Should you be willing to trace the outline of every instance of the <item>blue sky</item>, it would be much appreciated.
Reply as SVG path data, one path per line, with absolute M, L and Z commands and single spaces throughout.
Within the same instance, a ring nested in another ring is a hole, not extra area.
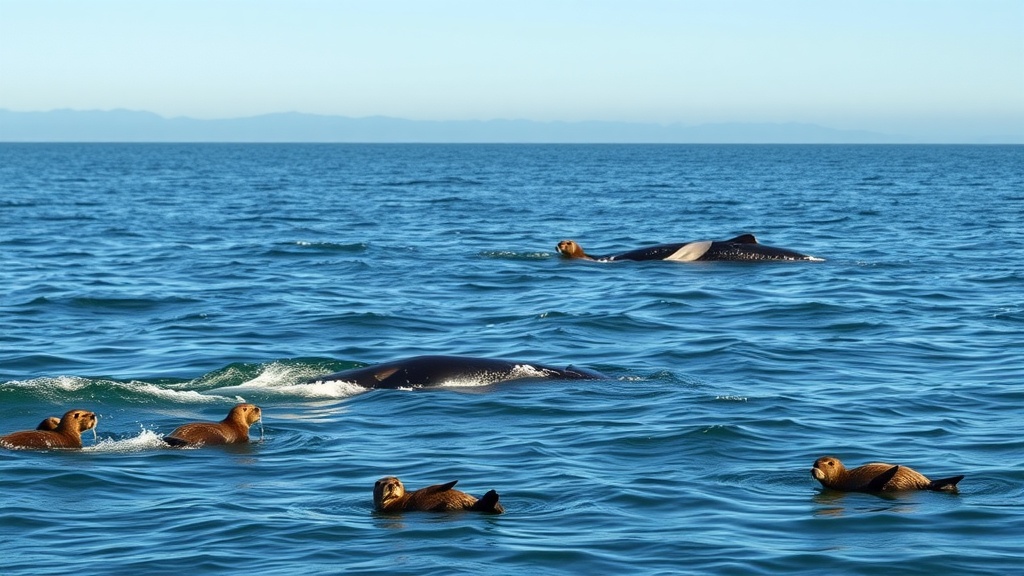
M 698 124 L 722 122 L 807 122 L 835 128 L 949 138 L 1024 133 L 1024 0 L 518 0 L 384 0 L 346 1 L 174 0 L 0 0 L 0 108 L 18 111 L 124 109 L 152 111 L 167 117 L 228 118 L 289 111 L 359 117 L 377 115 L 426 120 L 513 119 L 580 121 L 587 120 Z

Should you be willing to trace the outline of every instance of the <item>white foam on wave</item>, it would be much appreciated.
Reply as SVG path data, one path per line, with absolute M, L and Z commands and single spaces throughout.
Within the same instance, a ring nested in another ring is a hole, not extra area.
M 274 390 L 287 395 L 300 396 L 306 398 L 343 398 L 366 392 L 366 389 L 352 382 L 338 381 L 329 381 L 325 382 L 301 383 L 279 386 Z
M 86 378 L 70 376 L 59 376 L 55 377 L 43 377 L 26 380 L 15 380 L 5 383 L 5 386 L 10 386 L 16 388 L 22 388 L 39 389 L 62 392 L 76 392 L 86 387 L 95 381 Z
M 133 381 L 126 384 L 134 392 L 159 399 L 180 403 L 205 403 L 234 402 L 244 402 L 244 398 L 238 396 L 232 397 L 205 394 L 194 390 L 174 390 L 139 381 Z
M 551 375 L 551 371 L 526 364 L 520 364 L 513 367 L 510 373 L 500 372 L 492 372 L 484 371 L 468 376 L 446 380 L 442 385 L 446 387 L 476 387 L 487 386 L 506 381 L 523 379 L 538 378 L 544 378 Z
M 162 435 L 150 430 L 142 428 L 139 434 L 132 437 L 120 439 L 104 438 L 95 443 L 95 445 L 82 447 L 84 452 L 110 453 L 121 453 L 138 452 L 161 448 L 167 448 L 168 446 L 164 441 Z
M 323 373 L 308 367 L 292 366 L 276 362 L 267 365 L 261 373 L 254 378 L 239 385 L 215 389 L 220 393 L 248 393 L 281 396 L 290 396 L 311 399 L 335 399 L 344 398 L 365 392 L 366 389 L 352 382 L 340 381 L 327 381 L 305 382 L 307 380 Z
M 43 377 L 20 381 L 10 381 L 3 385 L 8 386 L 37 390 L 44 396 L 71 393 L 80 396 L 82 391 L 94 387 L 108 387 L 121 394 L 147 397 L 157 400 L 188 404 L 200 403 L 237 402 L 245 401 L 238 397 L 230 397 L 204 394 L 193 390 L 176 390 L 137 380 L 125 382 L 103 379 L 95 379 L 73 376 L 58 376 L 54 377 Z

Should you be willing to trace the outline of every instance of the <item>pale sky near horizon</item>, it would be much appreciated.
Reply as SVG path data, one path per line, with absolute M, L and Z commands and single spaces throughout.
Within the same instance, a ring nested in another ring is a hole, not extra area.
M 357 117 L 379 115 L 422 120 L 473 120 L 510 119 L 701 124 L 723 122 L 806 122 L 837 128 L 931 137 L 1024 134 L 1024 0 L 426 0 L 324 1 L 302 0 L 0 0 L 0 109 L 19 111 L 129 109 L 151 111 L 166 117 L 229 118 L 288 111 Z

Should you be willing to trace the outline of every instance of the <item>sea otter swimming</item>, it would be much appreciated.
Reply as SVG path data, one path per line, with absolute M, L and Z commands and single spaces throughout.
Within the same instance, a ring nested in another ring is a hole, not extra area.
M 0 447 L 24 449 L 67 449 L 82 448 L 81 432 L 95 428 L 98 418 L 93 412 L 80 409 L 74 409 L 65 413 L 53 429 L 47 427 L 53 423 L 50 417 L 45 420 L 34 430 L 19 431 L 0 437 Z
M 233 407 L 226 418 L 219 422 L 198 422 L 181 425 L 163 439 L 166 443 L 175 446 L 217 445 L 249 442 L 249 437 L 248 433 L 250 426 L 261 419 L 261 409 L 253 404 L 241 403 Z
M 957 491 L 957 483 L 965 477 L 962 475 L 933 481 L 909 467 L 882 463 L 869 463 L 853 469 L 846 469 L 840 460 L 834 457 L 824 456 L 815 461 L 811 471 L 812 476 L 826 488 L 841 491 L 876 492 L 885 492 L 907 490 Z

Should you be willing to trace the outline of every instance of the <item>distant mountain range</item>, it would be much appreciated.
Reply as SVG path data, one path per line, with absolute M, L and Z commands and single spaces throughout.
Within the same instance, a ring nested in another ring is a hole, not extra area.
M 726 123 L 695 125 L 589 121 L 581 122 L 544 122 L 524 120 L 453 121 L 421 121 L 379 116 L 358 118 L 297 113 L 281 113 L 231 119 L 202 120 L 183 117 L 167 118 L 148 112 L 122 110 L 100 111 L 57 110 L 45 112 L 17 112 L 0 109 L 0 141 L 13 142 L 235 142 L 488 143 L 826 143 L 830 144 L 907 142 L 906 138 L 873 132 L 840 130 L 805 123 Z

